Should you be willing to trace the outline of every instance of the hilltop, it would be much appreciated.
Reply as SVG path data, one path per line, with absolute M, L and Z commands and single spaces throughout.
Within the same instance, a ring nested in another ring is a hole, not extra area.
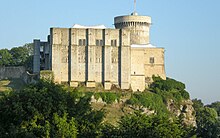
M 55 84 L 49 80 L 42 80 L 34 84 L 29 84 L 16 90 L 12 88 L 7 90 L 0 99 L 0 135 L 7 137 L 13 137 L 17 136 L 24 137 L 85 137 L 89 136 L 100 137 L 135 137 L 139 136 L 148 137 L 208 137 L 219 137 L 220 128 L 220 123 L 218 118 L 219 110 L 218 102 L 208 106 L 204 106 L 200 100 L 190 100 L 189 94 L 185 89 L 185 85 L 178 81 L 168 78 L 164 80 L 159 77 L 153 77 L 154 82 L 143 92 L 133 92 L 130 90 L 120 90 L 120 88 L 115 86 L 109 91 L 105 91 L 101 84 L 94 88 L 86 88 L 83 83 L 78 88 L 72 88 L 65 84 L 61 85 Z
M 159 77 L 154 77 L 154 83 L 151 84 L 150 87 L 143 92 L 133 92 L 129 90 L 127 91 L 123 91 L 116 87 L 109 91 L 105 91 L 101 86 L 94 88 L 96 89 L 87 88 L 83 85 L 73 90 L 82 95 L 91 95 L 91 104 L 94 109 L 99 110 L 104 110 L 106 114 L 105 121 L 111 124 L 116 125 L 122 116 L 129 114 L 132 114 L 137 111 L 141 111 L 144 114 L 150 115 L 153 114 L 167 114 L 171 117 L 177 117 L 181 118 L 184 124 L 189 125 L 196 126 L 195 116 L 195 112 L 192 106 L 193 104 L 189 97 L 189 93 L 185 91 L 185 85 L 182 83 L 172 79 L 168 78 L 164 80 Z

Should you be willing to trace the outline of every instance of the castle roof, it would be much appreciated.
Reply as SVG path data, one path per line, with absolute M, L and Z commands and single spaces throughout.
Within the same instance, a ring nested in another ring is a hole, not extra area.
M 134 12 L 131 13 L 131 15 L 136 16 L 138 16 L 138 13 L 134 11 Z
M 134 48 L 155 48 L 157 47 L 153 45 L 149 43 L 150 44 L 132 44 L 131 47 Z
M 103 25 L 99 25 L 89 26 L 85 26 L 77 24 L 74 24 L 72 28 L 81 28 L 88 29 L 86 28 L 99 29 L 105 29 L 107 28 Z

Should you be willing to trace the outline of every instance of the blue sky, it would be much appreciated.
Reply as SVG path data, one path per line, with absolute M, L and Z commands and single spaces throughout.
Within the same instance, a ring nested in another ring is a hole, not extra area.
M 175 79 L 184 82 L 192 98 L 197 98 L 202 99 L 204 103 L 210 103 L 216 101 L 220 101 L 220 15 L 220 0 L 137 0 L 137 12 L 141 15 L 148 15 L 152 17 L 153 24 L 151 27 L 151 43 L 160 47 L 164 47 L 166 50 L 165 54 L 167 76 Z M 133 10 L 133 0 L 61 0 L 6 0 L 2 0 L 0 4 L 0 48 L 9 48 L 31 42 L 35 38 L 46 40 L 50 27 L 70 27 L 74 24 L 90 25 L 103 24 L 109 27 L 113 27 L 113 17 L 120 15 L 125 15 L 130 14 Z

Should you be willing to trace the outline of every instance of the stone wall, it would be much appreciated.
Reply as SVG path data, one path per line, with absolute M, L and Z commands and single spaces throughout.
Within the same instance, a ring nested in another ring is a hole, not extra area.
M 131 73 L 130 71 L 131 77 L 131 87 L 133 91 L 141 91 L 145 90 L 145 78 L 144 61 L 144 53 L 145 49 L 143 48 L 131 48 Z
M 113 84 L 120 85 L 122 89 L 129 89 L 130 79 L 130 33 L 128 30 L 110 29 L 87 29 L 65 28 L 51 28 L 51 33 L 52 59 L 52 70 L 54 73 L 54 81 L 59 83 L 64 82 L 69 82 L 73 86 L 77 86 L 81 82 L 86 82 L 87 87 L 95 87 L 95 83 L 99 83 L 108 84 L 105 88 L 110 90 L 111 86 L 109 83 Z M 79 40 L 85 40 L 85 44 L 81 45 Z M 97 40 L 101 41 L 100 45 L 97 45 Z M 114 46 L 112 43 L 113 39 L 116 43 Z
M 25 67 L 21 66 L 16 66 L 18 67 L 0 67 L 0 79 L 18 79 L 23 77 L 23 76 L 26 72 L 26 71 Z
M 138 89 L 141 91 L 145 89 L 145 87 L 148 87 L 149 83 L 153 82 L 152 81 L 152 76 L 154 75 L 159 76 L 164 79 L 166 79 L 166 77 L 164 65 L 164 49 L 162 48 L 145 48 L 139 47 L 137 48 L 131 48 L 131 75 L 132 79 L 131 84 L 131 88 L 136 91 Z M 145 79 L 144 83 L 141 82 L 142 78 L 143 76 Z M 138 81 L 138 85 L 137 83 Z
M 154 75 L 159 76 L 163 79 L 166 79 L 166 77 L 164 63 L 164 49 L 162 48 L 146 48 L 144 52 L 145 56 L 144 54 L 144 63 L 145 77 L 147 78 L 151 78 L 153 74 Z M 151 63 L 150 58 L 153 58 L 153 63 Z
M 164 67 L 164 48 L 148 48 L 144 47 L 136 48 L 131 48 L 131 34 L 130 30 L 126 29 L 90 29 L 68 28 L 51 28 L 51 32 L 50 34 L 51 38 L 52 58 L 52 70 L 54 74 L 54 81 L 58 83 L 69 82 L 72 87 L 77 87 L 79 83 L 86 83 L 86 87 L 95 87 L 97 83 L 102 83 L 106 89 L 110 89 L 112 84 L 119 85 L 123 89 L 130 89 L 130 87 L 134 87 L 135 91 L 138 90 L 143 91 L 147 85 L 145 83 L 147 79 L 145 78 L 150 78 L 154 75 L 161 76 L 164 80 L 166 77 Z M 149 60 L 153 57 L 153 63 Z M 116 42 L 113 46 L 113 39 Z M 99 44 L 97 44 L 97 40 Z

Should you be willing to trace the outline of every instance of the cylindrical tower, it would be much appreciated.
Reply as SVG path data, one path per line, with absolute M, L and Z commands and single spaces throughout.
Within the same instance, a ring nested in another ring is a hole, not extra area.
M 123 16 L 118 16 L 114 18 L 114 24 L 116 29 L 129 29 L 131 33 L 131 38 L 130 36 L 131 44 L 148 44 L 149 42 L 149 34 L 151 22 L 151 17 L 147 16 L 140 16 L 135 12 L 134 11 L 131 15 Z

